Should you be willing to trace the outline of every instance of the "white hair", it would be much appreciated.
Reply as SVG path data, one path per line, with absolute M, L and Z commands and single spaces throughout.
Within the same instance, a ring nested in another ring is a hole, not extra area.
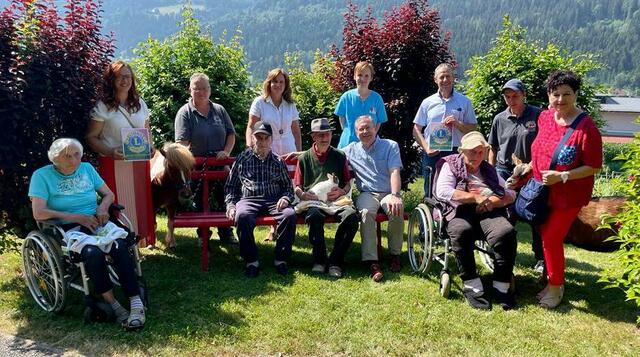
M 365 120 L 368 120 L 372 122 L 372 124 L 375 124 L 372 117 L 369 115 L 362 115 L 358 117 L 353 125 L 357 127 L 357 125 L 361 122 Z
M 77 140 L 73 138 L 59 138 L 54 141 L 51 145 L 47 153 L 48 157 L 51 162 L 55 164 L 54 160 L 59 156 L 62 152 L 67 150 L 67 148 L 73 145 L 80 151 L 81 157 L 83 153 L 83 147 L 81 143 Z

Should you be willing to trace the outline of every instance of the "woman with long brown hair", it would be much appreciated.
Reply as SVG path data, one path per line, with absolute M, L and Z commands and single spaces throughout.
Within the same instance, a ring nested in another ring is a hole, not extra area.
M 126 207 L 128 217 L 132 220 L 137 233 L 146 240 L 147 245 L 155 243 L 154 214 L 152 208 L 149 160 L 133 161 L 126 161 L 123 150 L 122 128 L 145 128 L 149 131 L 149 109 L 137 92 L 135 77 L 130 66 L 123 61 L 119 60 L 112 63 L 105 69 L 100 99 L 92 111 L 86 140 L 91 149 L 99 154 L 99 172 L 116 196 L 116 202 Z

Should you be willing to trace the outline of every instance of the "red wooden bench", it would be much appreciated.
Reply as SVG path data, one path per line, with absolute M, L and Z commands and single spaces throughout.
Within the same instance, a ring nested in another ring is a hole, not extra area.
M 202 184 L 202 212 L 189 212 L 177 213 L 174 220 L 174 227 L 179 228 L 200 228 L 200 236 L 202 242 L 201 249 L 201 271 L 208 271 L 209 262 L 208 247 L 208 236 L 209 228 L 214 227 L 233 227 L 235 222 L 227 218 L 225 212 L 211 212 L 208 201 L 209 195 L 209 185 L 204 183 L 211 181 L 223 181 L 227 179 L 228 171 L 218 169 L 227 165 L 233 165 L 234 158 L 219 160 L 212 158 L 196 157 L 196 168 L 192 173 L 192 179 L 195 183 L 198 180 L 204 180 Z M 376 214 L 379 257 L 381 250 L 381 222 L 387 221 L 388 217 L 383 213 Z M 278 222 L 271 216 L 259 216 L 255 225 L 266 226 L 272 226 Z M 297 157 L 286 161 L 289 166 L 289 175 L 292 179 L 295 173 L 295 166 L 297 162 Z M 306 224 L 302 215 L 298 215 L 297 219 L 297 223 L 302 225 Z M 331 217 L 327 217 L 326 223 L 337 223 Z M 202 168 L 205 161 L 207 167 Z M 409 218 L 405 213 L 405 220 Z M 292 165 L 294 169 L 290 169 Z

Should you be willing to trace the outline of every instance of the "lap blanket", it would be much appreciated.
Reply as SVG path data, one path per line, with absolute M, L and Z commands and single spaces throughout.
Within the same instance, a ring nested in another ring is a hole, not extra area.
M 89 245 L 96 246 L 106 253 L 109 253 L 113 244 L 117 244 L 116 240 L 127 237 L 127 231 L 116 225 L 112 222 L 107 222 L 104 226 L 98 227 L 94 235 L 86 234 L 75 229 L 67 231 L 64 239 L 69 250 L 80 254 L 84 246 Z

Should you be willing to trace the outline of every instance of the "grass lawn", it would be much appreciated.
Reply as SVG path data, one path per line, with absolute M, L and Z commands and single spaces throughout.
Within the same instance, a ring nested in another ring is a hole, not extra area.
M 51 316 L 40 310 L 30 296 L 21 277 L 21 259 L 17 253 L 0 255 L 0 332 L 11 333 L 85 354 L 184 355 L 241 354 L 342 355 L 455 355 L 636 355 L 640 349 L 640 332 L 634 325 L 636 311 L 619 290 L 603 288 L 597 281 L 600 271 L 609 264 L 611 254 L 590 252 L 567 245 L 567 277 L 565 301 L 553 312 L 537 307 L 534 295 L 541 289 L 531 268 L 534 264 L 528 229 L 520 224 L 517 266 L 518 309 L 505 312 L 497 308 L 488 312 L 477 311 L 468 306 L 460 292 L 460 281 L 456 276 L 449 300 L 439 297 L 436 269 L 425 277 L 412 274 L 405 254 L 403 271 L 397 274 L 386 271 L 384 283 L 374 283 L 369 279 L 367 270 L 359 264 L 360 243 L 358 235 L 347 257 L 346 277 L 337 281 L 311 274 L 311 253 L 306 228 L 299 225 L 290 267 L 292 273 L 287 277 L 277 276 L 271 264 L 273 257 L 273 243 L 261 243 L 267 228 L 259 228 L 258 233 L 262 270 L 258 279 L 249 280 L 244 277 L 238 248 L 212 243 L 210 272 L 199 271 L 199 251 L 194 229 L 177 230 L 179 247 L 174 254 L 160 249 L 143 249 L 143 270 L 149 285 L 150 305 L 145 329 L 138 333 L 127 333 L 114 324 L 82 325 L 82 295 L 74 291 L 70 292 L 69 303 L 63 314 Z M 490 276 L 481 269 L 486 287 L 490 284 Z M 327 236 L 332 238 L 336 226 L 328 226 Z M 159 218 L 159 228 L 164 229 L 165 219 Z

